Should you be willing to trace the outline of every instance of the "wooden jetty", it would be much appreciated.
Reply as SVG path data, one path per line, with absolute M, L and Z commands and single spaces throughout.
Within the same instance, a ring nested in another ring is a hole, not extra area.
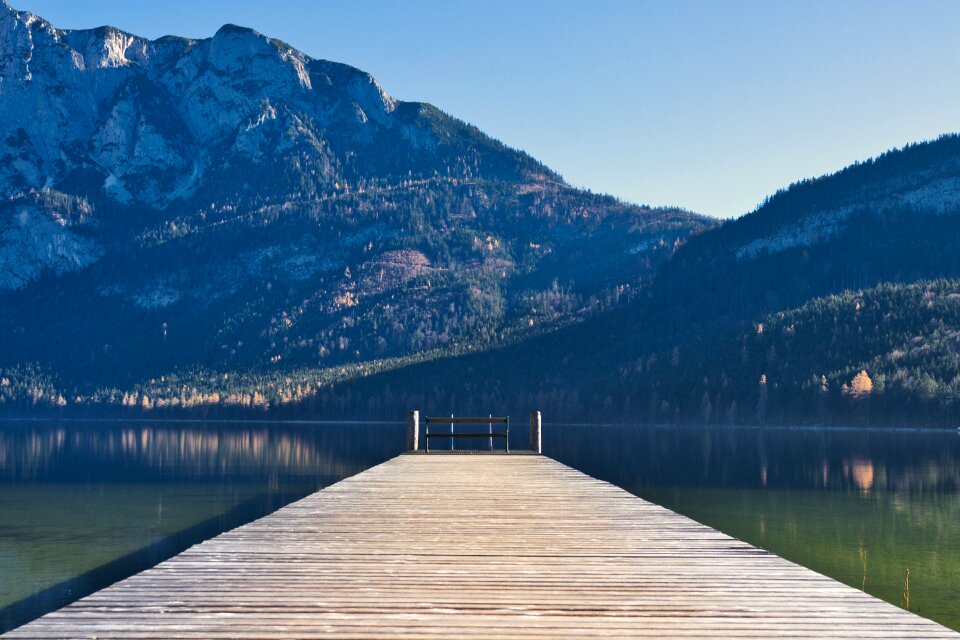
M 676 637 L 957 638 L 960 634 L 648 502 L 541 455 L 517 453 L 493 455 L 405 454 L 329 487 L 258 520 L 193 547 L 178 556 L 10 632 L 8 638 L 441 638 Z

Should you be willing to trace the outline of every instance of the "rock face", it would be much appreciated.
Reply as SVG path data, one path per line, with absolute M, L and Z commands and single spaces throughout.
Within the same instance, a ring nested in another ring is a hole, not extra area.
M 65 31 L 0 0 L 0 301 L 1 367 L 34 362 L 77 383 L 124 384 L 172 370 L 200 367 L 219 370 L 328 366 L 500 339 L 578 319 L 631 298 L 688 234 L 711 223 L 688 212 L 637 207 L 571 188 L 541 163 L 427 104 L 396 101 L 369 74 L 341 63 L 313 59 L 282 42 L 231 24 L 204 40 L 167 37 L 152 41 L 111 28 Z
M 97 260 L 103 253 L 102 246 L 85 234 L 85 216 L 90 213 L 90 207 L 82 201 L 66 199 L 60 202 L 35 194 L 25 197 L 16 197 L 0 206 L 0 264 L 4 267 L 0 272 L 0 289 L 20 289 L 46 271 L 59 275 L 85 267 Z
M 29 13 L 16 11 L 4 2 L 0 6 L 0 153 L 3 157 L 0 194 L 10 195 L 26 189 L 57 188 L 79 181 L 122 204 L 136 203 L 159 209 L 184 201 L 208 184 L 218 186 L 269 155 L 302 153 L 313 188 L 323 188 L 370 173 L 371 164 L 399 175 L 444 170 L 459 153 L 457 136 L 444 135 L 443 129 L 464 130 L 464 125 L 434 113 L 424 116 L 422 104 L 402 105 L 388 95 L 370 75 L 345 65 L 312 59 L 285 44 L 249 29 L 226 25 L 211 38 L 197 41 L 171 37 L 151 41 L 108 27 L 83 31 L 64 31 Z M 521 154 L 488 144 L 499 155 L 509 155 L 514 166 L 501 172 L 516 178 L 537 165 Z M 251 182 L 233 185 L 238 193 L 252 188 Z M 484 148 L 479 145 L 477 163 L 484 163 Z

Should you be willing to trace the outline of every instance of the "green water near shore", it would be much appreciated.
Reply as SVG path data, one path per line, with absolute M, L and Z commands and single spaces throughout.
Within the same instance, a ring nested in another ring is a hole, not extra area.
M 262 495 L 265 487 L 245 485 L 215 488 L 201 484 L 164 484 L 84 485 L 52 483 L 40 484 L 0 485 L 0 577 L 0 608 L 10 605 L 33 594 L 87 573 L 119 558 L 133 553 L 208 520 L 225 514 L 236 506 Z
M 909 569 L 910 610 L 955 629 L 960 629 L 960 499 L 956 496 L 922 496 L 791 491 L 694 489 L 676 490 L 646 490 L 646 497 L 740 539 L 768 550 L 901 607 L 905 606 L 905 570 Z
M 906 573 L 909 569 L 909 610 L 960 631 L 960 438 L 956 433 L 912 430 L 882 431 L 803 429 L 752 429 L 673 427 L 612 427 L 598 427 L 588 433 L 582 426 L 555 433 L 551 448 L 562 461 L 682 514 L 901 607 L 906 607 Z
M 149 423 L 0 423 L 0 633 L 148 567 L 196 543 L 268 513 L 314 491 L 396 455 L 404 442 L 401 425 L 305 425 L 301 424 Z

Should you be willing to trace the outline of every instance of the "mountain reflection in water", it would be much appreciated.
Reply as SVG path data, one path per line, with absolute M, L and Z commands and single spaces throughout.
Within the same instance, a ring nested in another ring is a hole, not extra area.
M 10 628 L 147 567 L 195 543 L 270 512 L 317 489 L 364 470 L 399 453 L 403 444 L 403 425 L 365 424 L 194 423 L 80 422 L 0 422 L 0 581 L 0 631 Z

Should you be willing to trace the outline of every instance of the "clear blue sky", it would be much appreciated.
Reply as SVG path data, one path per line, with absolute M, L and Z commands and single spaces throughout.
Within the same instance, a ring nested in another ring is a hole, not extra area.
M 345 62 L 369 71 L 398 99 L 428 101 L 547 163 L 572 183 L 640 203 L 680 206 L 725 218 L 747 212 L 774 190 L 798 179 L 830 172 L 893 147 L 960 129 L 960 2 L 923 0 L 758 1 L 532 0 L 347 0 L 339 1 L 295 0 L 10 0 L 15 7 L 39 14 L 62 28 L 83 28 L 108 24 L 148 37 L 170 34 L 207 38 L 224 22 L 246 25 L 290 43 L 311 56 Z

